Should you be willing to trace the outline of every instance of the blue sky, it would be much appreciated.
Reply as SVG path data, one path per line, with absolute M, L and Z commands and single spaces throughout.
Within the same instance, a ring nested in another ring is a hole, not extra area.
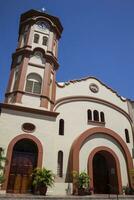
M 121 95 L 128 98 L 134 99 L 134 92 L 133 88 L 134 82 L 134 0 L 0 0 L 0 6 L 1 10 L 0 15 L 0 86 L 0 101 L 3 101 L 4 95 L 8 81 L 11 62 L 11 55 L 15 50 L 17 45 L 18 29 L 20 14 L 30 9 L 34 9 L 41 10 L 42 7 L 45 7 L 47 12 L 52 15 L 58 16 L 60 19 L 64 28 L 61 40 L 59 46 L 59 59 L 60 67 L 57 73 L 57 81 L 66 81 L 74 79 L 78 79 L 89 76 L 94 76 L 115 90 Z

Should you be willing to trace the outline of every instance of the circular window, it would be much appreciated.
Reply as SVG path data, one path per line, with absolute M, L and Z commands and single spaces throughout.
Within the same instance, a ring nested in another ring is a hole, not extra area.
M 24 123 L 22 126 L 23 131 L 28 132 L 34 132 L 36 127 L 35 126 L 34 124 L 30 123 Z
M 93 83 L 89 85 L 89 89 L 94 93 L 97 93 L 99 91 L 99 87 L 95 84 Z

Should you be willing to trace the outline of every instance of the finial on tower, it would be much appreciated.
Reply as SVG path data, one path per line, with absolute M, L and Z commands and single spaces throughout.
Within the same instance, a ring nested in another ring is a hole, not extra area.
M 43 7 L 41 10 L 43 12 L 47 11 L 45 10 L 47 9 Z

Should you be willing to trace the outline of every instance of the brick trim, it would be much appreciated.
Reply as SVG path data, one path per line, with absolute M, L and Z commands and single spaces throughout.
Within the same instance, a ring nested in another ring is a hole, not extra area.
M 43 96 L 47 96 L 49 99 L 49 85 L 50 79 L 51 69 L 51 65 L 48 63 L 46 63 L 46 68 L 45 66 L 44 72 L 42 86 L 42 91 L 41 95 Z M 41 107 L 45 107 L 48 108 L 48 100 L 45 98 L 41 98 L 41 102 L 40 105 Z
M 28 62 L 29 61 L 29 57 L 25 57 L 20 67 L 20 71 L 19 74 L 20 72 L 18 79 L 18 84 L 16 90 L 23 91 L 25 82 L 26 75 Z M 15 102 L 17 103 L 21 103 L 22 95 L 22 93 L 17 93 L 15 98 Z
M 30 113 L 37 114 L 45 116 L 57 117 L 59 114 L 60 113 L 54 112 L 50 112 L 52 111 L 38 109 L 26 107 L 21 106 L 13 104 L 4 104 L 0 103 L 0 107 L 6 109 L 8 109 L 18 111 Z
M 127 170 L 127 174 L 128 173 L 129 184 L 133 189 L 133 187 L 130 176 L 129 172 L 133 167 L 133 162 L 131 156 L 131 155 L 128 148 L 126 144 L 120 136 L 115 132 L 107 128 L 101 127 L 97 127 L 89 129 L 84 132 L 73 142 L 72 147 L 70 153 L 70 160 L 71 168 L 72 172 L 74 170 L 79 171 L 79 153 L 81 148 L 84 144 L 85 141 L 91 137 L 89 136 L 91 136 L 97 133 L 98 134 L 102 134 L 102 133 L 107 135 L 111 137 L 115 140 L 116 140 L 118 144 L 119 144 L 123 151 L 125 158 L 128 172 Z
M 93 159 L 96 153 L 100 151 L 105 151 L 109 153 L 113 156 L 114 160 L 115 160 L 117 173 L 118 185 L 119 194 L 122 194 L 122 181 L 121 176 L 120 165 L 119 160 L 117 156 L 113 150 L 109 148 L 104 146 L 101 146 L 96 148 L 89 154 L 87 167 L 89 176 L 90 176 L 90 187 L 93 188 L 94 188 L 93 181 Z
M 52 92 L 51 101 L 55 103 L 56 95 L 56 73 L 54 70 L 53 79 L 52 88 Z M 51 110 L 52 112 L 54 108 L 54 104 L 51 103 L 50 111 Z

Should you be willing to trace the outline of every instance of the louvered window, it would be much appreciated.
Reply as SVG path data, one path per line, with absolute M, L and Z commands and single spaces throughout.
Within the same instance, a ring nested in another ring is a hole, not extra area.
M 38 94 L 42 93 L 41 92 L 42 79 L 41 78 L 38 74 L 32 73 L 28 75 L 27 78 L 25 91 L 28 92 Z

